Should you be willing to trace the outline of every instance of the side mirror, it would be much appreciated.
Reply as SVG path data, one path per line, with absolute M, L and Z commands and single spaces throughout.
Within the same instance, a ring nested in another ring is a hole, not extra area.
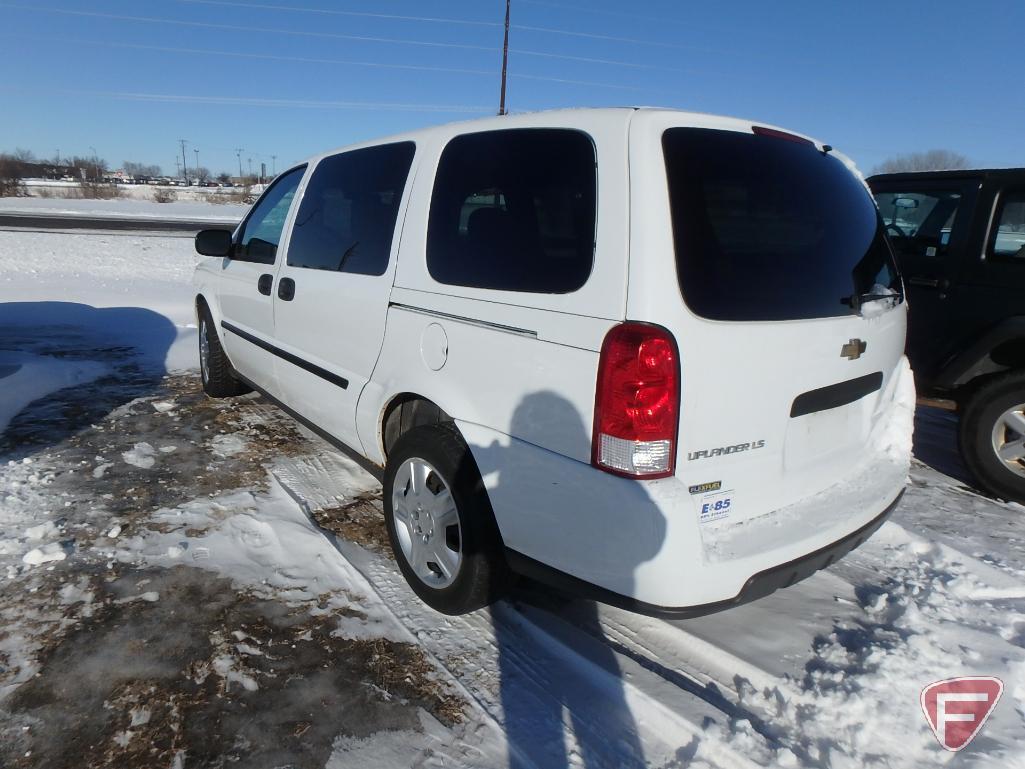
M 195 249 L 200 255 L 216 257 L 225 257 L 230 256 L 232 248 L 232 233 L 226 230 L 218 229 L 208 229 L 198 232 L 195 238 Z
M 896 208 L 909 209 L 914 209 L 919 206 L 919 202 L 917 199 L 906 197 L 898 197 L 894 199 L 893 204 Z

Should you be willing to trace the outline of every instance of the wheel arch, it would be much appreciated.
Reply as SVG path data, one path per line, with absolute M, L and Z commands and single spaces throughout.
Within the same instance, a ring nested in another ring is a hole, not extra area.
M 1025 317 L 1017 316 L 1005 320 L 990 329 L 967 348 L 952 357 L 942 369 L 936 384 L 945 389 L 958 389 L 972 384 L 981 378 L 1018 369 L 1025 369 Z
M 453 423 L 452 417 L 432 399 L 415 392 L 406 391 L 397 394 L 388 399 L 380 415 L 379 424 L 381 447 L 386 458 L 400 436 L 411 429 L 424 425 L 447 423 Z

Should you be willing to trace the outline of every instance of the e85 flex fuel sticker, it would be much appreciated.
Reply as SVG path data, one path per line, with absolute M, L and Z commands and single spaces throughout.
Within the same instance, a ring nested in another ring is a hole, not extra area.
M 734 508 L 734 495 L 732 489 L 716 493 L 704 495 L 697 500 L 699 519 L 699 523 L 706 523 L 723 520 L 729 517 Z

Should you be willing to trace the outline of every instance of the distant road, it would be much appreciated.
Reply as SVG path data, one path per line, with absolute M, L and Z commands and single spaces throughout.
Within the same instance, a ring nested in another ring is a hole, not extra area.
M 234 229 L 235 222 L 219 220 L 171 219 L 157 219 L 137 217 L 98 216 L 43 213 L 37 214 L 0 212 L 0 229 L 57 230 L 79 229 L 102 230 L 117 230 L 195 232 L 207 228 Z

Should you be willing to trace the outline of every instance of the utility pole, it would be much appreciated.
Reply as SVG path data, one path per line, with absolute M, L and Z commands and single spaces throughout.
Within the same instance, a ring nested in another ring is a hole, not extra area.
M 196 162 L 195 166 L 197 178 L 197 186 L 200 182 L 199 177 L 199 152 L 198 148 L 194 148 L 195 158 Z
M 272 177 L 276 176 L 276 155 L 272 155 Z
M 510 10 L 511 0 L 506 0 L 506 8 L 504 28 L 504 38 L 501 81 L 501 89 L 499 115 L 503 115 L 507 114 L 506 107 L 506 98 L 507 70 L 508 52 L 510 21 Z
M 242 183 L 243 179 L 241 156 L 244 148 L 236 148 L 236 154 L 238 159 L 239 167 L 239 182 Z
M 188 186 L 187 164 L 185 151 L 187 140 L 183 139 L 178 139 L 181 146 L 182 156 L 182 170 L 186 186 Z
M 252 167 L 252 158 L 250 156 L 248 159 L 249 175 L 251 178 L 253 174 Z

